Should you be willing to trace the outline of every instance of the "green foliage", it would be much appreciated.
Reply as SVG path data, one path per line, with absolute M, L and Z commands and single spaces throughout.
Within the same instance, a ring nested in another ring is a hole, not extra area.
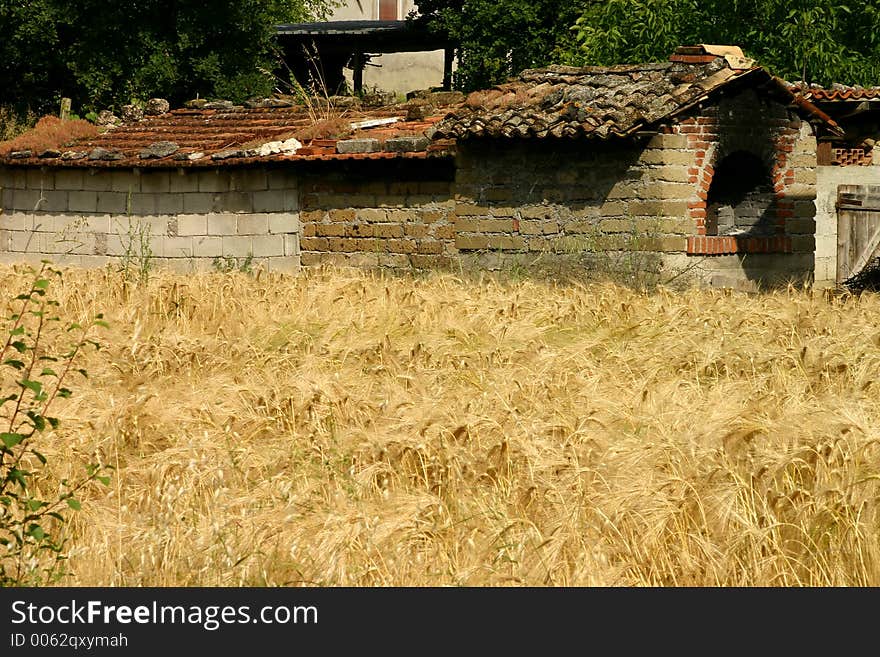
M 778 76 L 829 85 L 833 82 L 868 85 L 880 84 L 880 0 L 867 0 L 858 4 L 826 0 L 591 0 L 574 3 L 551 0 L 418 0 L 416 4 L 423 16 L 415 19 L 448 36 L 458 45 L 459 67 L 454 78 L 456 86 L 467 91 L 492 86 L 526 68 L 556 63 L 604 65 L 666 60 L 677 45 L 705 43 L 738 45 Z
M 279 23 L 309 20 L 326 14 L 333 0 L 219 0 L 209 3 L 186 0 L 142 0 L 136 3 L 109 3 L 96 0 L 83 0 L 73 3 L 56 0 L 0 0 L 0 25 L 4 25 L 4 37 L 0 42 L 0 104 L 24 104 L 42 112 L 54 112 L 61 96 L 72 97 L 75 107 L 96 110 L 156 96 L 164 97 L 176 104 L 193 97 L 221 97 L 239 101 L 271 91 L 272 80 L 258 72 L 259 67 L 273 69 L 274 26 Z
M 502 81 L 524 69 L 558 62 L 564 53 L 573 49 L 573 38 L 569 28 L 580 14 L 579 6 L 565 0 L 442 0 L 417 0 L 416 4 L 422 16 L 416 19 L 425 23 L 432 29 L 447 35 L 457 44 L 458 66 L 454 76 L 456 87 L 466 90 L 485 88 Z
M 749 55 L 776 74 L 791 80 L 802 79 L 824 85 L 834 82 L 868 85 L 880 84 L 880 37 L 876 29 L 880 15 L 880 0 L 867 0 L 857 5 L 842 4 L 833 0 L 707 0 L 605 0 L 586 5 L 573 28 L 578 47 L 568 52 L 567 62 L 579 64 L 607 64 L 665 60 L 677 44 L 714 43 L 739 45 Z
M 253 255 L 249 254 L 245 257 L 241 258 L 237 258 L 233 256 L 217 256 L 212 261 L 212 266 L 214 270 L 224 273 L 239 272 L 249 274 L 254 274 L 253 263 Z
M 83 475 L 77 481 L 61 480 L 61 491 L 50 493 L 44 490 L 42 473 L 48 461 L 39 442 L 59 426 L 59 420 L 50 414 L 54 400 L 71 396 L 68 380 L 72 375 L 87 376 L 86 370 L 76 367 L 76 360 L 85 347 L 101 348 L 90 336 L 95 327 L 106 326 L 99 314 L 86 326 L 73 323 L 64 326 L 56 314 L 58 303 L 47 296 L 52 277 L 60 277 L 61 273 L 45 264 L 39 271 L 34 271 L 30 289 L 14 298 L 17 306 L 6 319 L 6 340 L 0 352 L 0 369 L 7 373 L 0 384 L 0 586 L 33 585 L 55 580 L 64 559 L 64 539 L 61 532 L 67 511 L 82 508 L 76 494 L 92 481 L 110 483 L 99 463 L 88 464 Z M 45 347 L 46 342 L 58 338 L 59 331 L 69 338 L 68 346 L 59 353 L 53 353 Z

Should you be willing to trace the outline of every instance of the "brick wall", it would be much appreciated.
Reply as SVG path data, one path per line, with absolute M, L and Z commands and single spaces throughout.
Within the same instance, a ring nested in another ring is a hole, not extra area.
M 235 168 L 120 171 L 103 169 L 15 168 L 1 170 L 0 258 L 7 261 L 46 256 L 83 265 L 102 264 L 125 255 L 147 238 L 155 261 L 181 269 L 210 266 L 216 258 L 247 258 L 274 270 L 329 263 L 367 267 L 434 268 L 452 265 L 499 267 L 512 260 L 529 265 L 573 259 L 585 266 L 605 266 L 609 253 L 668 277 L 682 273 L 712 285 L 741 285 L 811 279 L 815 266 L 816 142 L 811 129 L 784 106 L 747 90 L 684 116 L 652 137 L 600 140 L 462 140 L 456 158 L 288 162 L 275 168 Z M 743 234 L 713 234 L 706 221 L 707 201 L 718 166 L 727 155 L 741 150 L 753 154 L 766 168 L 768 190 L 755 203 L 755 215 L 740 222 Z M 761 231 L 749 231 L 750 224 L 761 224 Z
M 459 144 L 455 213 L 456 247 L 463 254 L 471 253 L 480 264 L 501 263 L 514 257 L 525 259 L 564 257 L 580 252 L 638 252 L 646 256 L 641 261 L 673 275 L 680 270 L 707 283 L 748 288 L 758 284 L 811 279 L 813 273 L 816 143 L 810 127 L 781 105 L 748 91 L 694 112 L 647 141 L 592 141 L 579 143 L 493 142 L 476 140 Z M 710 236 L 706 230 L 706 204 L 716 165 L 728 154 L 741 150 L 754 154 L 765 164 L 773 189 L 765 203 L 763 222 L 771 223 L 769 234 L 748 233 L 736 236 Z
M 455 254 L 452 193 L 453 165 L 449 160 L 432 161 L 388 162 L 366 161 L 345 164 L 331 163 L 304 171 L 302 175 L 302 213 L 301 261 L 304 266 L 326 263 L 355 266 L 403 268 L 440 268 L 448 266 Z
M 182 270 L 204 269 L 213 266 L 217 258 L 231 264 L 250 260 L 271 270 L 296 270 L 299 266 L 299 193 L 296 176 L 289 171 L 258 168 L 231 170 L 153 170 L 145 171 L 43 167 L 0 169 L 0 262 L 36 261 L 46 256 L 59 263 L 98 267 L 124 258 L 139 259 L 149 257 L 151 264 Z

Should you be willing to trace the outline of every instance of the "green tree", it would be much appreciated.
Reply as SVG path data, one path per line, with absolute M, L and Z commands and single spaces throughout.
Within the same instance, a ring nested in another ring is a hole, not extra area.
M 208 4 L 191 0 L 141 0 L 135 3 L 82 0 L 72 3 L 61 0 L 0 0 L 0 23 L 4 28 L 4 39 L 0 40 L 0 104 L 26 105 L 41 111 L 55 109 L 61 96 L 72 97 L 76 107 L 88 110 L 118 105 L 159 95 L 177 103 L 197 95 L 238 100 L 271 92 L 273 81 L 259 70 L 274 68 L 274 26 L 279 23 L 312 20 L 326 15 L 334 0 L 217 0 Z
M 749 55 L 776 74 L 792 80 L 804 80 L 826 85 L 836 82 L 867 85 L 880 84 L 880 36 L 876 28 L 880 21 L 880 0 L 865 0 L 857 5 L 842 4 L 836 0 L 648 0 L 604 0 L 585 5 L 573 27 L 578 47 L 568 51 L 567 62 L 583 64 L 606 64 L 663 60 L 679 44 L 716 43 L 739 45 Z
M 449 37 L 457 46 L 458 65 L 454 78 L 455 86 L 465 90 L 484 88 L 500 82 L 526 68 L 542 66 L 557 61 L 575 46 L 570 28 L 581 13 L 582 7 L 567 0 L 416 0 L 420 15 L 416 20 Z

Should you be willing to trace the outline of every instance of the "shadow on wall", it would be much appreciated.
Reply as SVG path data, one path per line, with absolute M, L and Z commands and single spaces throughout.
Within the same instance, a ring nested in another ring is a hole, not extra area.
M 767 236 L 776 234 L 777 224 L 776 200 L 772 178 L 765 164 L 758 156 L 746 151 L 736 151 L 723 158 L 716 168 L 707 198 L 706 235 L 757 236 Z
M 740 253 L 736 256 L 746 279 L 760 287 L 775 287 L 793 281 L 812 281 L 814 274 L 815 205 L 812 198 L 791 196 L 785 193 L 783 182 L 789 183 L 792 174 L 786 153 L 791 149 L 792 136 L 780 132 L 777 126 L 790 120 L 784 109 L 774 107 L 748 93 L 739 98 L 726 99 L 718 107 L 719 139 L 712 162 L 713 174 L 706 201 L 706 235 L 734 237 Z

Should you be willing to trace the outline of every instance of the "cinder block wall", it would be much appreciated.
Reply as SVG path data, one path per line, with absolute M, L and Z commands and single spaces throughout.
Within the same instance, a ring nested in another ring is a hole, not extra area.
M 10 263 L 51 258 L 55 263 L 88 266 L 132 263 L 190 271 L 218 266 L 261 265 L 270 270 L 296 270 L 299 266 L 299 192 L 296 175 L 288 170 L 259 168 L 196 170 L 183 168 L 171 170 L 115 170 L 96 168 L 8 168 L 0 168 L 0 261 Z
M 857 185 L 880 186 L 880 163 L 867 166 L 822 166 L 817 168 L 816 258 L 816 284 L 823 286 L 831 286 L 836 284 L 837 263 L 837 197 L 839 185 Z
M 348 163 L 330 162 L 303 170 L 301 181 L 302 196 L 300 217 L 302 222 L 301 259 L 303 265 L 330 264 L 353 266 L 426 269 L 448 267 L 455 254 L 452 193 L 453 163 L 446 158 L 433 161 L 407 161 L 387 162 L 368 160 Z

